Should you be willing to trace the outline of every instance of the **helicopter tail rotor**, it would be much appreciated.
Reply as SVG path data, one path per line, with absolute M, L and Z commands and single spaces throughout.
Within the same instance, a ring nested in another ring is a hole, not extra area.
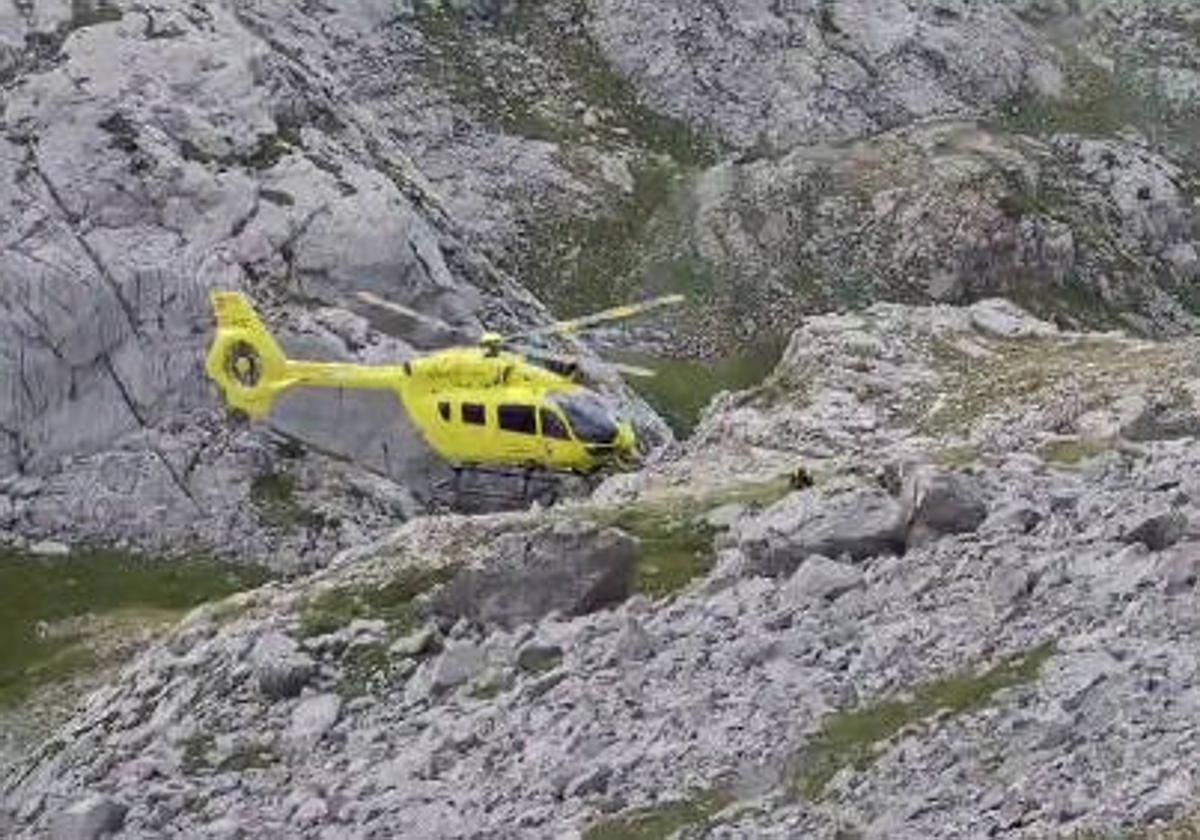
M 236 292 L 213 292 L 211 298 L 217 321 L 217 332 L 206 362 L 206 369 L 210 377 L 217 382 L 230 406 L 256 419 L 267 417 L 275 397 L 292 384 L 288 375 L 286 357 L 245 296 Z

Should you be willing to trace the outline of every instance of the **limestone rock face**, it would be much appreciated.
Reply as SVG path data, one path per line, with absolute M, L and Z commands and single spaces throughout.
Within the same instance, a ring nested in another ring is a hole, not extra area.
M 1034 33 L 1000 3 L 964 3 L 899 5 L 878 0 L 851 0 L 834 4 L 811 2 L 775 4 L 759 0 L 725 0 L 699 8 L 682 0 L 648 5 L 629 0 L 600 0 L 592 29 L 616 65 L 649 92 L 658 108 L 702 124 L 741 150 L 785 150 L 797 145 L 859 137 L 917 119 L 1000 103 L 1054 75 L 1051 58 Z

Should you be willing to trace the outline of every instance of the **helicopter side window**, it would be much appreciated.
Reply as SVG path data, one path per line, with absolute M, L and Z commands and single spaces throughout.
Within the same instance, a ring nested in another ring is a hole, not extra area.
M 486 417 L 485 408 L 482 404 L 467 403 L 463 403 L 461 407 L 461 414 L 462 422 L 466 424 L 477 425 L 486 425 Z
M 569 435 L 563 423 L 559 418 L 557 414 L 545 408 L 540 408 L 540 414 L 542 434 L 546 438 L 562 440 L 569 440 Z
M 449 402 L 442 401 L 438 405 L 438 411 L 443 421 L 449 421 L 451 417 L 451 407 Z
M 506 431 L 532 435 L 537 434 L 535 410 L 529 405 L 500 405 L 498 409 L 499 428 Z

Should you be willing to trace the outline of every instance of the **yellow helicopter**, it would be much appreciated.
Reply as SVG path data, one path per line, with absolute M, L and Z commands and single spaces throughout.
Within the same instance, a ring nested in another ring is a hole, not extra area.
M 579 359 L 517 344 L 518 340 L 571 334 L 683 301 L 683 295 L 670 295 L 535 329 L 508 337 L 490 332 L 480 335 L 477 345 L 453 347 L 396 364 L 378 366 L 294 360 L 287 357 L 242 293 L 218 290 L 210 295 L 218 327 L 206 361 L 207 374 L 218 384 L 228 406 L 254 419 L 265 419 L 279 396 L 293 387 L 375 389 L 393 392 L 428 445 L 454 468 L 507 467 L 585 474 L 603 470 L 632 468 L 638 462 L 638 442 L 631 423 L 618 419 L 604 398 L 578 381 Z M 424 321 L 429 317 L 363 291 L 357 296 L 368 304 Z M 604 366 L 629 375 L 652 376 L 654 371 L 605 361 Z

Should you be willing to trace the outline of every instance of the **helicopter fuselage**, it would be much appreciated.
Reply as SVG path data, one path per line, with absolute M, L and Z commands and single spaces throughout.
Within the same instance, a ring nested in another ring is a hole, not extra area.
M 629 423 L 618 423 L 595 393 L 565 377 L 528 362 L 520 355 L 477 348 L 454 348 L 410 361 L 396 390 L 410 417 L 431 447 L 452 464 L 526 466 L 559 471 L 590 472 L 636 455 L 634 435 Z
M 295 387 L 391 390 L 429 446 L 453 466 L 512 466 L 585 473 L 608 467 L 620 467 L 636 459 L 636 440 L 630 423 L 616 421 L 607 405 L 592 391 L 565 376 L 531 363 L 522 356 L 485 346 L 452 348 L 393 365 L 374 366 L 289 360 L 241 294 L 214 293 L 219 328 L 205 365 L 231 407 L 259 419 L 267 416 L 276 397 Z

